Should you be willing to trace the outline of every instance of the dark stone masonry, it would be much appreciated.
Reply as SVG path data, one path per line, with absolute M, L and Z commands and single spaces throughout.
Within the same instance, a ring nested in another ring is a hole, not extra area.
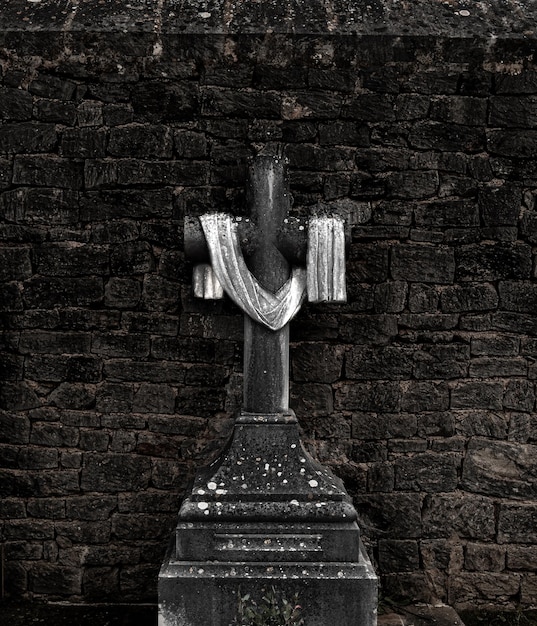
M 267 146 L 285 146 L 296 216 L 323 202 L 348 220 L 353 232 L 347 260 L 349 302 L 345 305 L 306 305 L 291 325 L 292 399 L 309 451 L 343 479 L 358 511 L 360 526 L 386 598 L 448 603 L 458 608 L 530 606 L 537 597 L 537 419 L 535 409 L 537 370 L 537 75 L 536 10 L 523 2 L 393 1 L 264 3 L 92 2 L 12 1 L 0 16 L 0 379 L 0 541 L 4 591 L 7 597 L 74 602 L 155 602 L 158 572 L 183 494 L 196 469 L 214 459 L 230 434 L 242 387 L 242 313 L 228 300 L 210 304 L 192 298 L 190 263 L 183 254 L 183 219 L 212 209 L 243 215 L 247 159 Z

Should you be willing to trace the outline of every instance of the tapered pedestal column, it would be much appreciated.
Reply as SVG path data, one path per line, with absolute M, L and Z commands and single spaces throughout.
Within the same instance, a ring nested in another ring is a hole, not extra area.
M 300 442 L 297 422 L 293 414 L 261 414 L 242 413 L 237 420 L 231 441 L 219 460 L 198 473 L 191 491 L 180 509 L 178 523 L 159 577 L 159 626 L 230 626 L 238 623 L 239 597 L 247 594 L 259 599 L 273 588 L 277 597 L 290 600 L 297 594 L 306 626 L 372 626 L 376 624 L 377 578 L 362 546 L 354 507 L 340 480 L 309 456 Z

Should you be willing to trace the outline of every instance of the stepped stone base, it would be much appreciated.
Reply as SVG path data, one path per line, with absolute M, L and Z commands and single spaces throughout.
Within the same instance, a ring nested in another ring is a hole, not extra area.
M 247 595 L 258 604 L 264 595 L 274 593 L 279 602 L 292 601 L 296 593 L 307 626 L 376 626 L 377 578 L 363 547 L 353 505 L 341 482 L 307 453 L 300 441 L 295 415 L 255 415 L 244 413 L 238 418 L 231 442 L 218 461 L 199 472 L 180 510 L 178 523 L 159 576 L 159 626 L 242 626 L 238 619 L 239 599 Z

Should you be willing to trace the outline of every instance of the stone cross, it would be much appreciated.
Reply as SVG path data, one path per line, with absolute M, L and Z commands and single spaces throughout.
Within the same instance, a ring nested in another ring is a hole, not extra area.
M 244 378 L 243 411 L 255 414 L 289 414 L 289 321 L 298 311 L 307 292 L 310 300 L 345 301 L 344 268 L 344 239 L 343 222 L 337 218 L 317 217 L 315 234 L 309 236 L 303 220 L 289 218 L 290 200 L 284 159 L 278 155 L 256 157 L 250 168 L 248 191 L 250 218 L 243 219 L 214 214 L 186 222 L 185 229 L 185 252 L 197 261 L 211 260 L 211 265 L 204 264 L 197 267 L 194 276 L 194 291 L 201 297 L 220 297 L 219 283 L 224 283 L 223 288 L 245 312 L 244 335 Z M 307 271 L 293 264 L 307 262 Z M 247 267 L 242 260 L 243 252 L 247 259 Z

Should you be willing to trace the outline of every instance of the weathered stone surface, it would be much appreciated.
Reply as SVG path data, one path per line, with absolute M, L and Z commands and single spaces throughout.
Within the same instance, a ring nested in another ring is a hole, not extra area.
M 473 606 L 477 604 L 495 603 L 500 604 L 507 602 L 508 599 L 518 594 L 520 589 L 520 577 L 517 575 L 511 575 L 504 573 L 488 573 L 467 573 L 455 575 L 452 580 L 452 586 L 450 590 L 450 596 L 456 607 Z
M 413 368 L 412 351 L 406 348 L 391 346 L 376 349 L 372 348 L 359 346 L 354 348 L 347 353 L 346 358 L 346 376 L 351 379 L 359 380 L 400 379 L 405 379 L 410 377 Z
M 425 492 L 450 492 L 456 489 L 458 480 L 457 475 L 458 459 L 454 456 L 426 453 L 407 458 L 402 457 L 395 460 L 395 489 Z M 434 467 L 434 472 L 431 472 L 431 467 Z
M 480 381 L 465 382 L 457 383 L 452 390 L 451 397 L 451 407 L 457 409 L 484 408 L 493 409 L 502 409 L 503 385 L 498 382 Z
M 498 526 L 498 541 L 501 543 L 534 543 L 536 534 L 537 507 L 532 503 L 527 504 L 522 503 L 518 504 L 505 504 L 501 506 L 499 515 Z
M 505 552 L 505 547 L 496 545 L 484 544 L 468 543 L 465 552 L 465 567 L 470 571 L 475 571 L 498 572 L 505 570 L 506 557 Z
M 455 260 L 453 250 L 448 248 L 411 245 L 393 247 L 391 257 L 391 266 L 392 276 L 397 280 L 402 280 L 412 282 L 429 283 L 450 284 L 454 281 L 455 267 Z
M 535 469 L 534 459 L 536 451 L 535 446 L 480 439 L 471 439 L 469 444 L 468 451 L 463 467 L 462 483 L 465 488 L 473 492 L 499 496 L 507 492 L 516 498 L 533 497 L 537 488 L 537 473 Z
M 352 437 L 361 440 L 389 439 L 395 437 L 410 437 L 416 434 L 416 417 L 412 415 L 384 414 L 378 414 L 373 417 L 370 413 L 355 413 L 352 417 Z
M 108 493 L 129 490 L 143 489 L 148 486 L 151 468 L 150 460 L 142 456 L 115 454 L 93 454 L 87 453 L 84 458 L 81 476 L 81 488 L 88 491 L 96 491 Z
M 340 380 L 343 363 L 344 351 L 341 346 L 325 346 L 318 344 L 307 344 L 303 343 L 291 348 L 292 376 L 298 382 L 310 382 L 331 383 Z
M 493 285 L 484 283 L 486 284 L 467 284 L 451 286 L 444 289 L 441 293 L 440 302 L 442 311 L 447 313 L 477 311 L 495 310 L 498 305 L 498 295 Z
M 461 247 L 456 254 L 456 279 L 464 281 L 487 281 L 529 278 L 531 270 L 531 256 L 528 247 L 517 243 L 513 244 L 498 243 L 481 245 L 475 244 Z
M 435 537 L 448 537 L 455 533 L 462 537 L 486 541 L 492 540 L 495 535 L 495 519 L 494 500 L 483 497 L 462 492 L 454 492 L 449 494 L 436 494 L 425 497 L 423 513 L 423 535 L 430 538 Z
M 401 391 L 399 384 L 395 382 L 368 382 L 364 383 L 345 383 L 337 387 L 335 394 L 335 401 L 334 406 L 338 410 L 379 411 L 389 413 L 398 411 L 400 407 Z
M 399 540 L 381 539 L 379 542 L 379 564 L 380 570 L 384 573 L 404 571 L 413 571 L 418 568 L 419 558 L 418 545 L 416 541 L 408 540 Z

